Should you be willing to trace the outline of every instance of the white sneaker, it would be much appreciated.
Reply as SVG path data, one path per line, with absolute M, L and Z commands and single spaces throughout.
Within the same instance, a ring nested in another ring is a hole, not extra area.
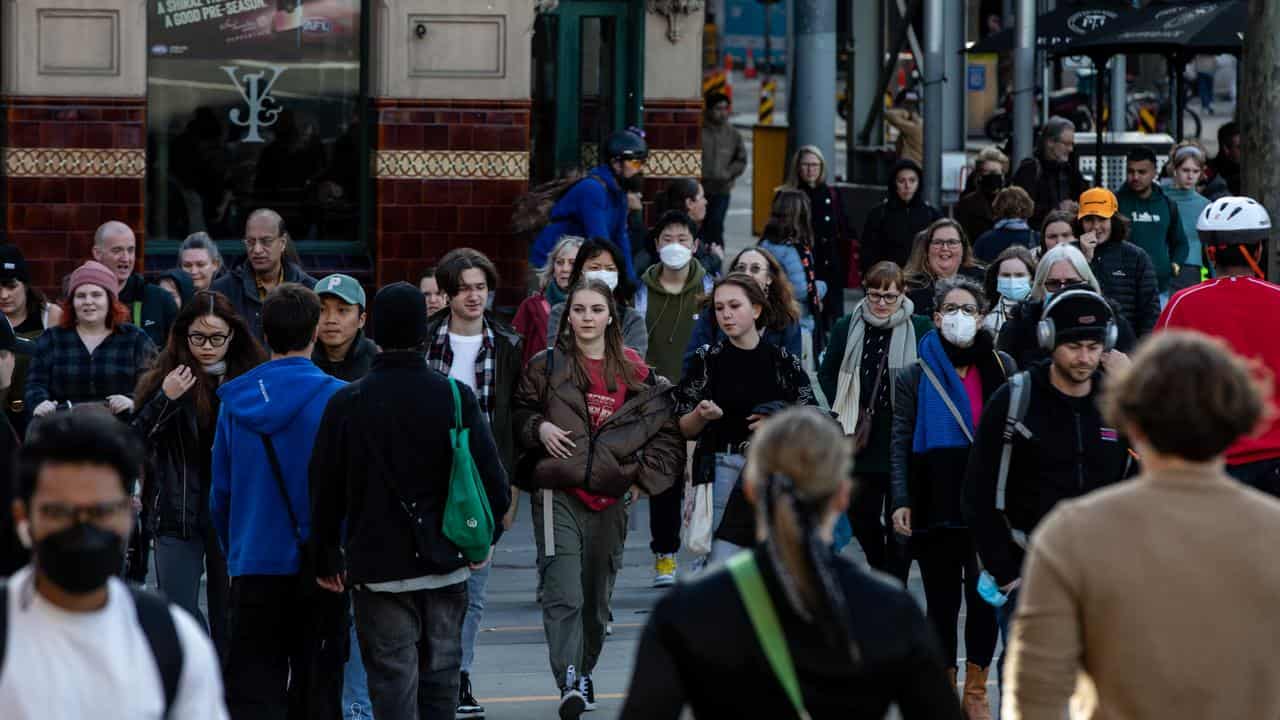
M 577 676 L 574 666 L 569 666 L 566 671 L 565 686 L 561 691 L 561 698 L 559 706 L 559 717 L 563 720 L 577 720 L 586 709 L 586 700 L 580 689 L 580 682 Z
M 585 711 L 588 712 L 596 710 L 594 686 L 590 676 L 585 674 L 580 677 L 578 687 L 579 690 L 583 696 L 585 704 Z

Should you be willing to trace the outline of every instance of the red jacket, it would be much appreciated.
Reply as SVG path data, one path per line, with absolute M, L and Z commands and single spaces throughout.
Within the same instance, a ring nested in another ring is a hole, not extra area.
M 1259 279 L 1246 277 L 1227 277 L 1205 282 L 1179 292 L 1173 296 L 1157 322 L 1156 332 L 1172 327 L 1194 330 L 1223 339 L 1237 353 L 1243 357 L 1259 359 L 1273 373 L 1280 378 L 1280 333 L 1268 332 L 1265 326 L 1280 317 L 1280 286 Z M 1259 436 L 1242 438 L 1227 450 L 1227 464 L 1238 465 L 1280 457 L 1280 422 L 1273 420 L 1267 430 Z M 1272 405 L 1280 409 L 1280 382 L 1273 389 Z

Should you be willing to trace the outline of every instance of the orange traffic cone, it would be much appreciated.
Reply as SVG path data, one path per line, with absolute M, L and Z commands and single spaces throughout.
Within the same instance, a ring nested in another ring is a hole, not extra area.
M 726 53 L 724 57 L 724 70 L 727 72 L 732 72 L 734 63 L 734 56 L 730 53 Z
M 757 77 L 757 70 L 752 50 L 748 48 L 746 56 L 746 61 L 744 71 L 744 78 L 751 79 Z

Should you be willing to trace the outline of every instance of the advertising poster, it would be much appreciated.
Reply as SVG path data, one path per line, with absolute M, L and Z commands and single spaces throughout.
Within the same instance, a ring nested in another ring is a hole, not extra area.
M 251 56 L 257 58 L 287 61 L 357 60 L 352 54 L 359 46 L 360 0 L 152 0 L 148 14 L 150 53 L 153 57 L 192 59 L 216 59 Z

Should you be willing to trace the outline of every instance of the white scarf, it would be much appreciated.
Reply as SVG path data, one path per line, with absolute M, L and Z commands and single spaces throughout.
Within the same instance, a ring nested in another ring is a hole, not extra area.
M 911 318 L 914 308 L 912 301 L 904 295 L 900 306 L 889 318 L 879 318 L 872 313 L 866 299 L 859 302 L 851 315 L 845 355 L 839 370 L 836 396 L 832 402 L 831 409 L 838 414 L 839 421 L 846 434 L 852 434 L 856 428 L 860 406 L 860 367 L 867 324 L 879 328 L 888 328 L 892 329 L 885 377 L 880 383 L 888 382 L 892 399 L 894 371 L 908 366 L 916 360 L 918 339 Z

